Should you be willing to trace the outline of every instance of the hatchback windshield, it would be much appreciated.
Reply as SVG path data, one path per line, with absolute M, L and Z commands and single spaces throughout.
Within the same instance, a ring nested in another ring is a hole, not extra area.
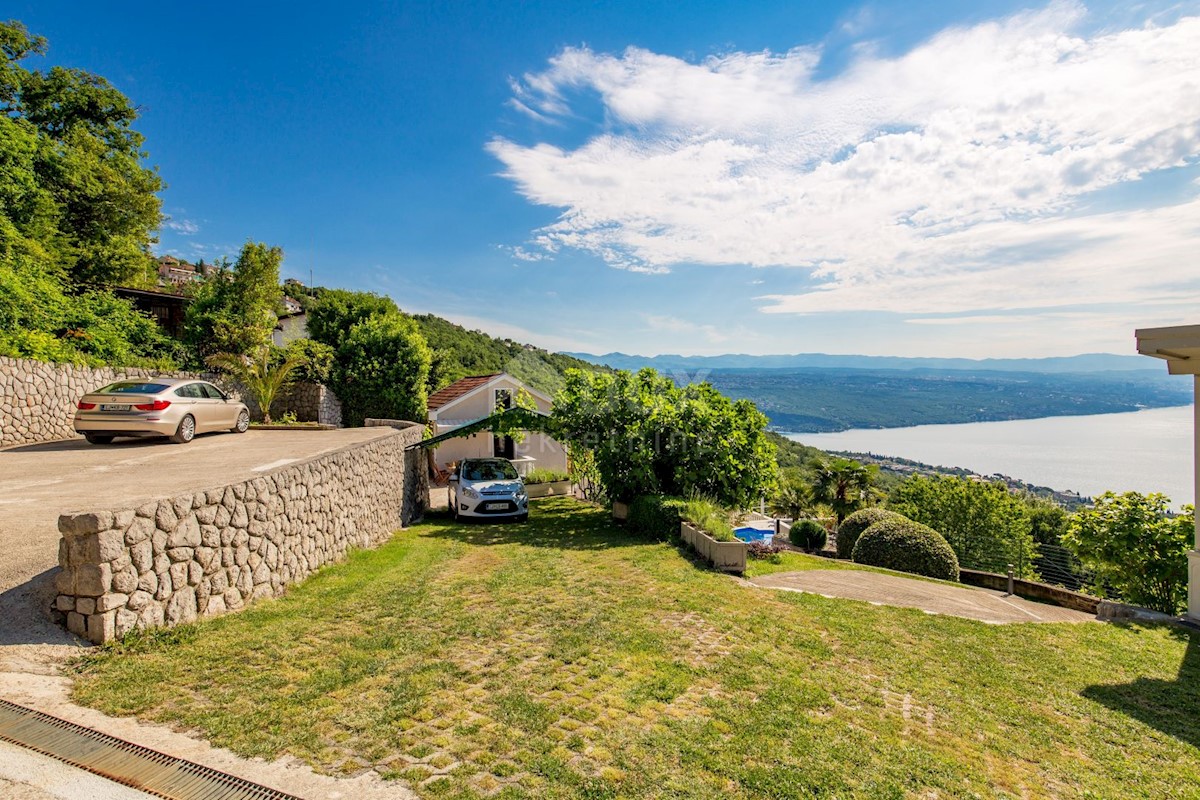
M 142 382 L 119 382 L 107 386 L 100 390 L 101 393 L 124 394 L 157 394 L 168 388 L 165 384 Z
M 472 481 L 505 480 L 517 480 L 519 476 L 515 468 L 508 461 L 496 460 L 494 461 L 466 461 L 463 465 L 463 476 L 465 480 Z

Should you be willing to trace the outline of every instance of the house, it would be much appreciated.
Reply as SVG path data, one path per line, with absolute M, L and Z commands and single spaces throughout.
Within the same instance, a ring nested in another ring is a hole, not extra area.
M 189 298 L 177 294 L 126 287 L 112 287 L 111 291 L 116 296 L 131 301 L 137 309 L 153 317 L 160 327 L 170 335 L 179 338 L 183 333 L 187 305 L 191 302 Z
M 531 398 L 538 412 L 549 414 L 552 407 L 552 398 L 505 373 L 466 377 L 432 394 L 428 399 L 428 420 L 434 436 L 440 435 L 487 417 L 499 411 L 516 406 L 519 395 Z M 566 472 L 567 460 L 565 448 L 558 442 L 542 433 L 528 432 L 520 443 L 510 437 L 498 436 L 484 430 L 471 436 L 448 440 L 434 449 L 433 458 L 439 469 L 447 470 L 448 466 L 465 458 L 500 456 L 509 458 L 523 475 L 536 468 Z
M 218 271 L 216 266 L 205 264 L 202 259 L 197 265 L 170 255 L 159 257 L 157 264 L 157 271 L 160 285 L 165 287 L 170 286 L 180 287 L 191 283 L 200 281 Z

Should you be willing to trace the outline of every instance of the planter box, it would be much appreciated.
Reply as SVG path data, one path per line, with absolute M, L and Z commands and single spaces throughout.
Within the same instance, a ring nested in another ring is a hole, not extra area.
M 628 517 L 629 508 L 627 504 L 616 501 L 613 501 L 612 506 L 612 513 L 614 520 L 624 522 Z
M 573 494 L 573 483 L 569 480 L 564 480 L 533 484 L 526 484 L 526 490 L 529 498 L 534 499 L 555 496 L 565 496 Z
M 740 574 L 744 573 L 746 566 L 747 544 L 741 541 L 729 542 L 718 541 L 707 534 L 685 522 L 680 522 L 680 538 L 718 570 Z

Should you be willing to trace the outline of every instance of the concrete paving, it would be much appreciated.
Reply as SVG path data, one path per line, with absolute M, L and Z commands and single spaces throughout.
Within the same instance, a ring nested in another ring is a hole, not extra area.
M 818 594 L 828 597 L 858 600 L 875 604 L 919 609 L 929 613 L 951 615 L 995 624 L 1097 621 L 1095 616 L 1079 611 L 1031 601 L 990 589 L 945 584 L 862 570 L 815 570 L 811 571 L 778 573 L 750 579 L 750 583 L 760 587 Z
M 106 779 L 33 751 L 0 740 L 0 796 L 10 800 L 144 800 L 153 796 Z
M 120 439 L 110 446 L 89 445 L 82 439 L 12 447 L 0 451 L 0 670 L 54 674 L 60 662 L 84 644 L 51 621 L 48 610 L 54 598 L 53 575 L 58 565 L 58 515 L 68 511 L 109 510 L 137 505 L 149 499 L 208 489 L 261 475 L 295 462 L 393 433 L 390 427 L 331 430 L 250 431 L 241 435 L 225 433 L 206 434 L 183 446 L 161 440 Z

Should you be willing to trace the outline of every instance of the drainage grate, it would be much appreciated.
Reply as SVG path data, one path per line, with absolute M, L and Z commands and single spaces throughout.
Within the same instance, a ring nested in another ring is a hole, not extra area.
M 295 796 L 248 781 L 196 763 L 164 754 L 82 726 L 0 699 L 0 739 L 19 745 L 128 786 L 168 800 L 302 800 Z

